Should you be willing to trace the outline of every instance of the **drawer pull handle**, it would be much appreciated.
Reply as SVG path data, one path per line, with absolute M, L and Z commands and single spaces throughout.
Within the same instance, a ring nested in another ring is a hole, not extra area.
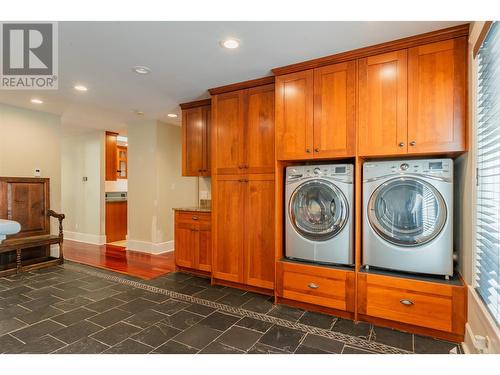
M 320 286 L 314 283 L 309 283 L 308 286 L 309 288 L 314 289 L 318 289 L 319 287 Z
M 197 220 L 200 218 L 197 216 L 192 216 L 192 220 Z
M 401 301 L 400 299 L 400 303 L 407 306 L 410 306 L 414 304 L 411 300 L 406 299 L 402 299 Z

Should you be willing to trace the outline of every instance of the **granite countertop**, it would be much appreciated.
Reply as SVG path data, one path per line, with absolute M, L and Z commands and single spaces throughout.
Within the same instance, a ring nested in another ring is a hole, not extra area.
M 200 212 L 211 212 L 211 208 L 209 207 L 203 207 L 197 206 L 199 207 L 189 207 L 173 208 L 174 211 L 183 211 Z

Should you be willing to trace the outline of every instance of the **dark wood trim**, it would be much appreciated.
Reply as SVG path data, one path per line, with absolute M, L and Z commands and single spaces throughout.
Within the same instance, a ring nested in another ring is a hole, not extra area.
M 179 104 L 182 110 L 203 106 L 210 106 L 211 104 L 211 100 L 210 98 L 208 99 L 198 100 Z
M 469 35 L 469 23 L 448 28 L 408 37 L 375 45 L 323 57 L 272 69 L 272 72 L 276 75 L 281 75 L 324 66 L 380 54 L 413 47 L 421 45 Z
M 275 76 L 267 76 L 261 78 L 240 82 L 228 85 L 212 88 L 208 90 L 211 95 L 216 95 L 228 92 L 260 86 L 271 84 L 275 82 Z
M 105 134 L 108 135 L 113 135 L 117 136 L 120 134 L 115 132 L 110 131 L 106 131 Z
M 473 50 L 473 58 L 476 58 L 477 54 L 478 54 L 479 50 L 483 43 L 493 23 L 493 21 L 486 21 L 483 26 L 480 33 L 478 38 L 474 45 Z

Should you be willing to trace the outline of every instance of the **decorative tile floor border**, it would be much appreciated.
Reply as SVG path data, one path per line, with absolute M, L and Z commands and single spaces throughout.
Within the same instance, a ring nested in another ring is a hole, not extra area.
M 211 301 L 146 284 L 139 281 L 130 280 L 119 276 L 112 275 L 96 270 L 91 270 L 76 264 L 65 263 L 62 267 L 75 270 L 93 276 L 155 293 L 166 295 L 172 298 L 190 303 L 194 303 L 210 307 L 232 314 L 253 318 L 258 320 L 275 324 L 284 327 L 301 331 L 305 333 L 309 333 L 343 342 L 345 344 L 354 346 L 363 349 L 385 354 L 412 354 L 411 352 L 372 341 L 370 341 L 357 337 L 337 332 L 319 328 L 296 322 L 293 322 L 264 314 Z

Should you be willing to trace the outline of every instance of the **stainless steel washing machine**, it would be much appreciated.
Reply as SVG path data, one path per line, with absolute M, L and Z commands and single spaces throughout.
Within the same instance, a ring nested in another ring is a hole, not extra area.
M 428 159 L 426 160 L 409 160 L 374 162 L 367 162 L 363 166 L 363 265 L 401 271 L 449 276 L 453 275 L 453 161 L 449 159 Z
M 286 171 L 286 181 L 285 230 L 286 234 L 285 247 L 286 258 L 329 264 L 353 264 L 353 164 L 338 164 L 336 165 L 312 165 L 288 167 Z

